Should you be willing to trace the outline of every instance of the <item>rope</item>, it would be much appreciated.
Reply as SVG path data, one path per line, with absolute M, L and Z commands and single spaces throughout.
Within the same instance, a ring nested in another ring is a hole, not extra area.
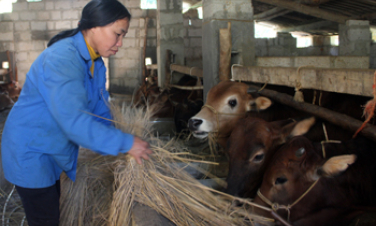
M 324 132 L 326 142 L 328 139 L 329 141 L 328 137 L 325 123 L 322 123 L 323 130 Z
M 237 64 L 233 64 L 231 67 L 231 78 L 233 78 L 233 68 L 234 66 L 238 66 L 243 67 L 243 65 Z
M 342 141 L 332 140 L 327 140 L 325 141 L 321 141 L 322 151 L 323 156 L 324 160 L 326 157 L 326 153 L 325 146 L 324 144 L 329 143 L 335 143 L 340 144 L 341 142 Z
M 266 85 L 267 87 L 268 82 L 265 82 L 263 86 L 257 91 L 260 92 L 264 89 L 265 89 Z
M 198 67 L 191 67 L 190 70 L 190 72 L 189 72 L 192 77 L 192 69 L 196 68 Z M 197 77 L 198 77 L 198 76 L 197 75 Z
M 260 191 L 260 188 L 257 192 L 257 195 L 267 204 L 275 211 L 282 209 L 286 210 L 288 213 L 288 220 L 287 218 L 288 222 L 290 218 L 290 209 L 295 205 L 310 192 L 317 183 L 318 183 L 319 179 L 318 179 L 296 200 L 291 204 L 285 205 L 281 205 L 277 203 L 273 203 L 263 195 L 262 194 Z

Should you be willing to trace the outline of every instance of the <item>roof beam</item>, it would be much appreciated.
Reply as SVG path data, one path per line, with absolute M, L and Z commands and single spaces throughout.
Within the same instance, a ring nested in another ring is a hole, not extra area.
M 268 10 L 258 14 L 254 15 L 254 20 L 259 21 L 267 21 L 279 16 L 281 16 L 289 13 L 293 11 L 289 10 L 288 10 L 284 8 L 280 7 L 275 7 L 275 8 Z
M 336 22 L 338 23 L 345 24 L 347 20 L 351 19 L 353 18 L 349 17 L 343 15 L 330 12 L 331 11 L 322 10 L 317 7 L 313 7 L 302 4 L 293 1 L 279 0 L 256 0 L 256 1 L 269 4 L 274 6 L 286 8 L 286 9 L 296 11 L 300 13 L 312 16 L 330 21 Z
M 329 21 L 318 21 L 320 22 L 316 22 L 309 24 L 302 25 L 300 26 L 286 27 L 282 27 L 278 30 L 281 32 L 286 32 L 301 31 L 311 33 L 314 31 L 318 31 L 323 30 L 328 32 L 329 33 L 334 33 L 338 32 L 338 23 L 333 22 Z

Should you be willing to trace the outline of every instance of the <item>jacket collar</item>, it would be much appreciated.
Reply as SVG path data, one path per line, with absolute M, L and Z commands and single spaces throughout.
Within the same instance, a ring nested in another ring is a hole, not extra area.
M 75 35 L 73 36 L 74 42 L 75 43 L 76 43 L 77 48 L 81 56 L 87 61 L 91 60 L 91 59 L 87 46 L 85 42 L 85 40 L 81 31 L 80 31 Z

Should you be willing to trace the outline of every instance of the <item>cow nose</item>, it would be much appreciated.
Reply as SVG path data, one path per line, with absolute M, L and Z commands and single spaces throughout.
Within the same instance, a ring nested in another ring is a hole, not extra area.
M 200 119 L 189 119 L 188 124 L 188 128 L 192 131 L 193 131 L 197 130 L 200 125 L 201 125 L 203 121 Z

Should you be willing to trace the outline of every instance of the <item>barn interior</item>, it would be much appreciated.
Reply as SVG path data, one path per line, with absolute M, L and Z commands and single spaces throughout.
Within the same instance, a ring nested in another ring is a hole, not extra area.
M 209 90 L 221 81 L 229 79 L 254 84 L 259 86 L 268 85 L 286 86 L 295 89 L 309 89 L 348 94 L 366 97 L 371 100 L 375 96 L 374 83 L 374 73 L 376 69 L 376 1 L 371 0 L 216 0 L 120 0 L 132 14 L 129 30 L 123 41 L 123 46 L 116 55 L 104 59 L 107 69 L 107 87 L 113 102 L 132 104 L 137 96 L 146 98 L 154 87 L 158 94 L 165 92 L 169 95 L 167 110 L 151 120 L 158 136 L 167 140 L 177 135 L 176 111 L 178 103 L 183 104 L 185 99 L 201 100 L 200 105 L 191 105 L 180 111 L 187 113 L 177 132 L 186 131 L 185 138 L 190 135 L 186 127 L 188 119 L 200 110 Z M 17 91 L 21 90 L 31 65 L 41 52 L 47 48 L 48 41 L 60 31 L 75 28 L 80 18 L 82 9 L 89 2 L 86 0 L 0 0 L 0 85 L 2 94 L 11 98 L 0 98 L 1 129 L 13 103 L 17 101 Z M 0 187 L 7 195 L 13 187 L 4 179 L 1 170 Z M 197 148 L 197 142 L 207 149 L 208 145 L 192 138 L 192 148 Z M 226 172 L 222 169 L 219 174 L 223 177 Z M 369 134 L 374 139 L 375 134 L 372 130 Z M 227 165 L 221 161 L 219 165 Z

